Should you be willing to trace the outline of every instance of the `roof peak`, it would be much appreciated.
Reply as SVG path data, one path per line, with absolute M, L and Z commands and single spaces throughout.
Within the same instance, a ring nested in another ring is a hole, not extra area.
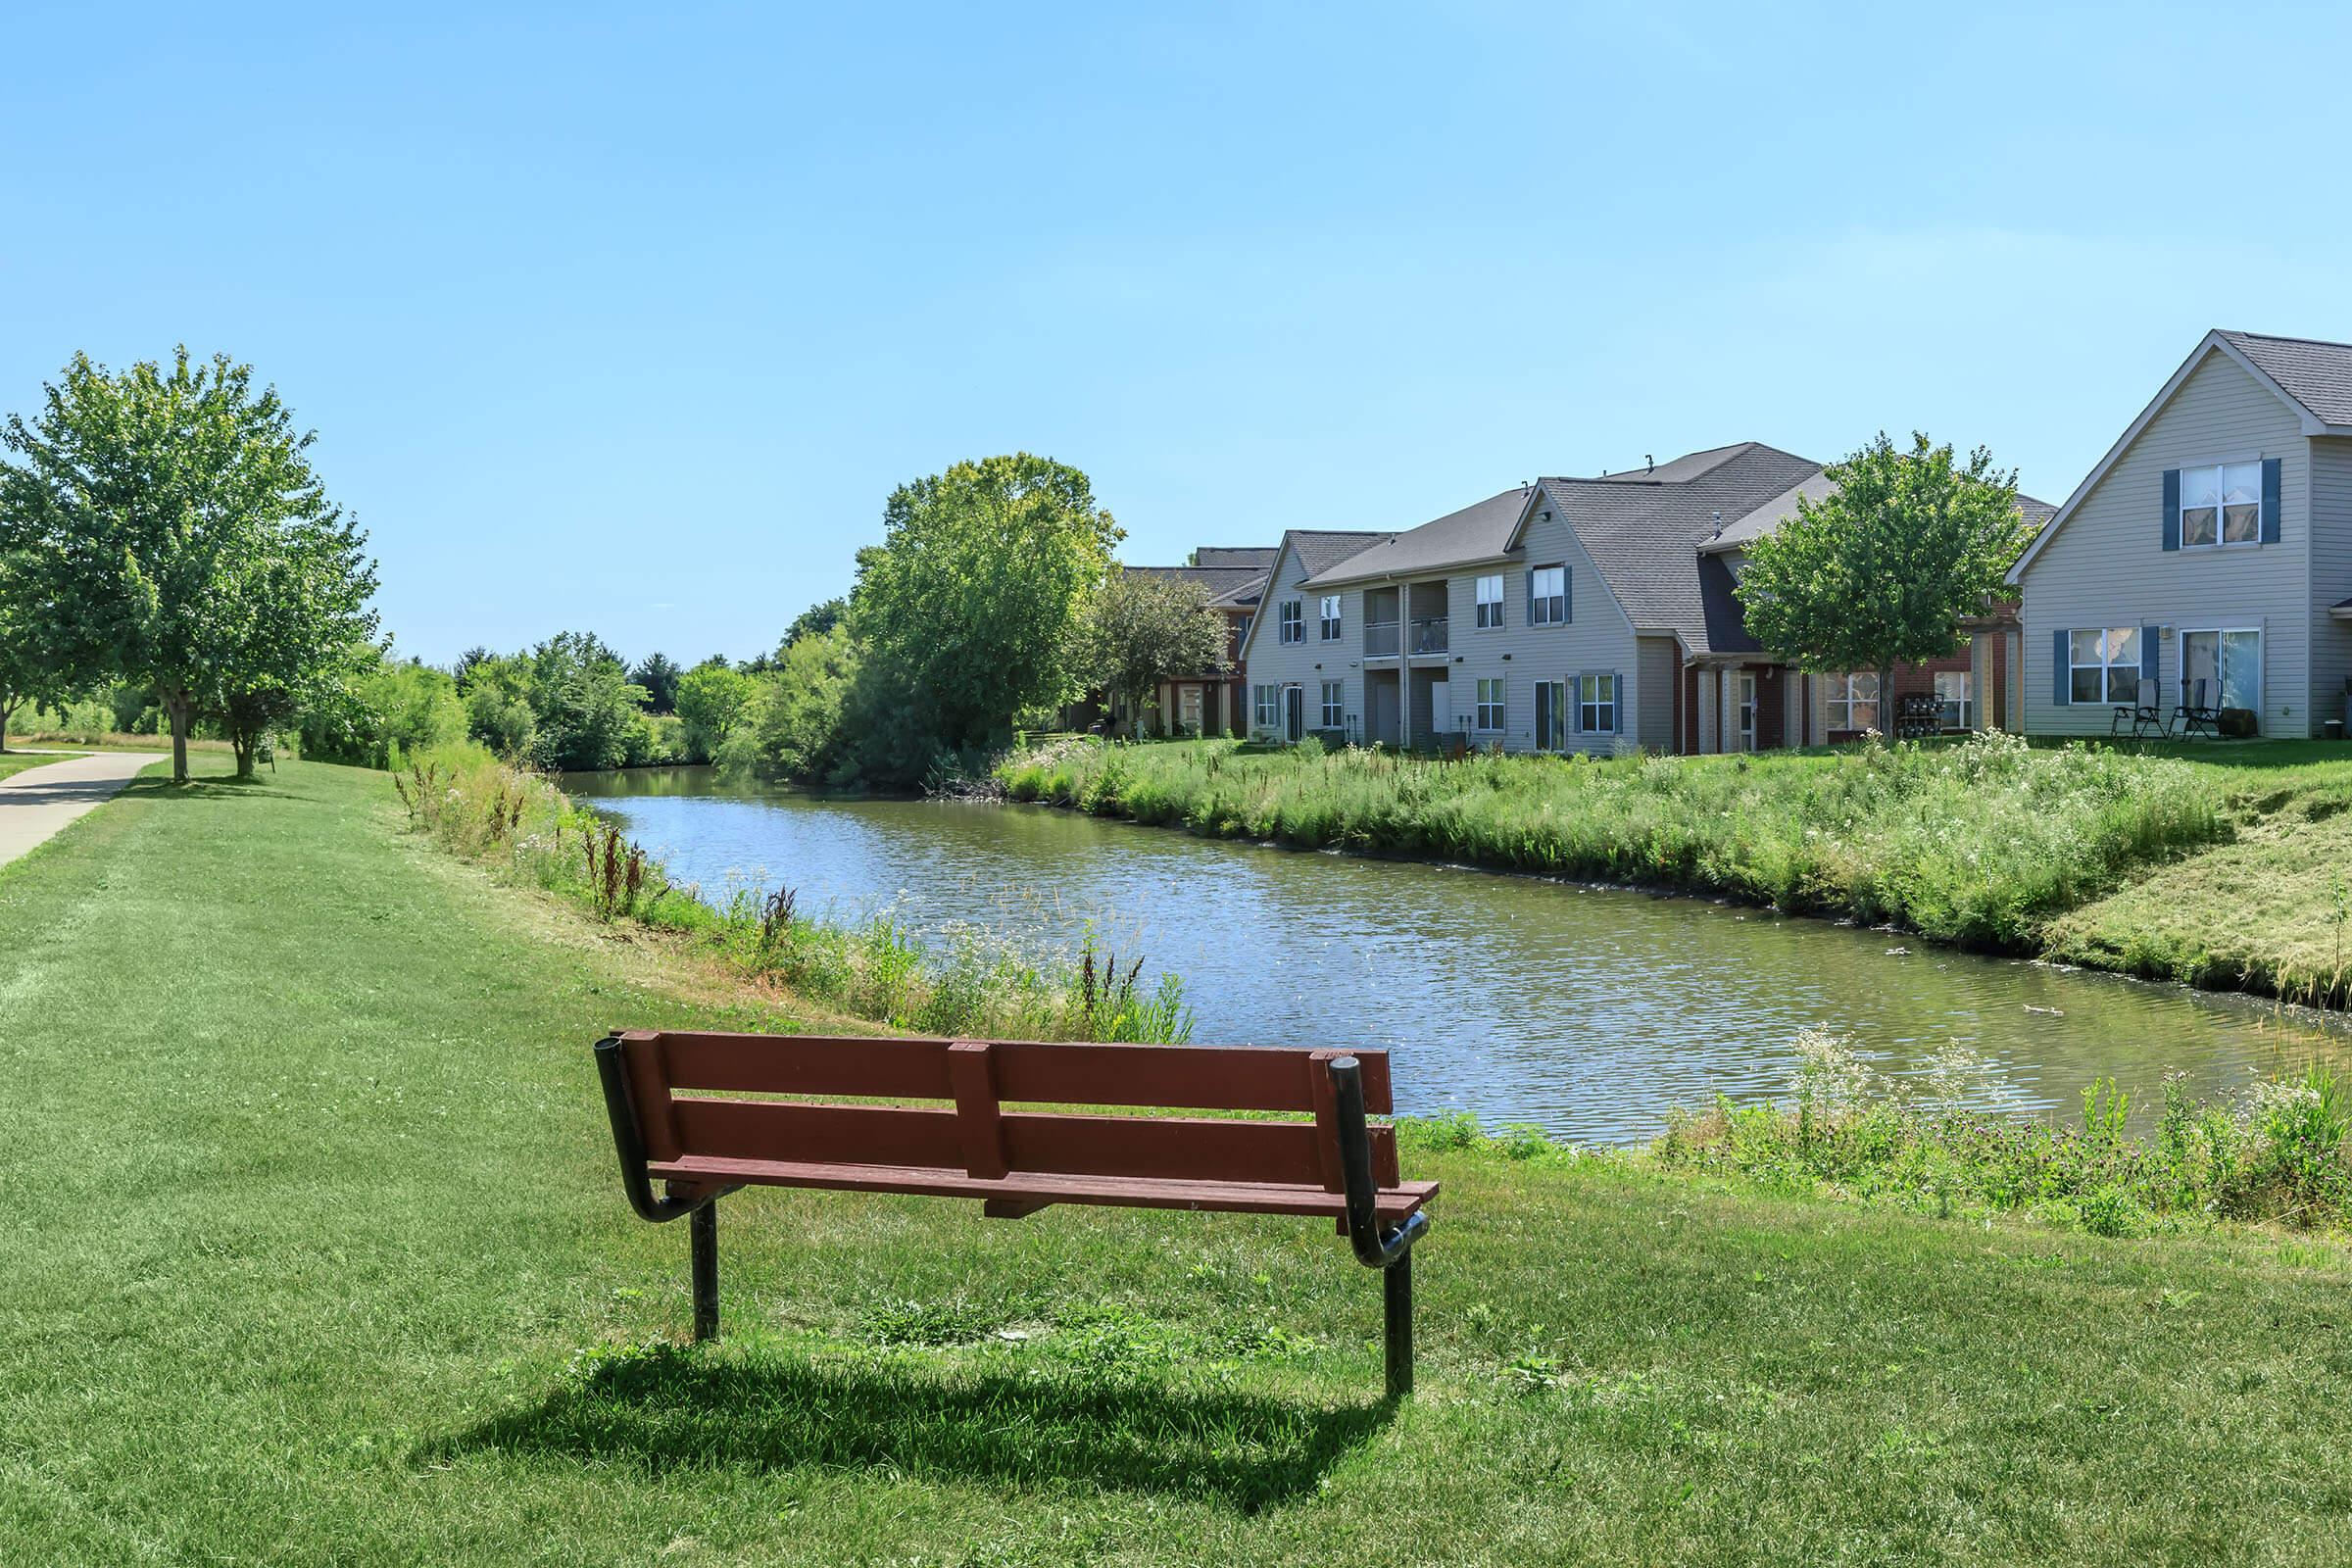
M 2255 339 L 2268 342 L 2300 344 L 2335 349 L 2352 350 L 2352 344 L 2343 341 L 2303 336 L 2249 331 L 2241 329 L 2214 328 L 2215 333 L 2232 339 Z

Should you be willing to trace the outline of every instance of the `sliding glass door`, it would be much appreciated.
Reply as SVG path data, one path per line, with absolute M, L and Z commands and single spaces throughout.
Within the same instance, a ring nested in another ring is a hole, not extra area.
M 2180 702 L 2189 707 L 2238 708 L 2260 712 L 2262 704 L 2262 634 L 2258 629 L 2183 631 L 2180 640 Z

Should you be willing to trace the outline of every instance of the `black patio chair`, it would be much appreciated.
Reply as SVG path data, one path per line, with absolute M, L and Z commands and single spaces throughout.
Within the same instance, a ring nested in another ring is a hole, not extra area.
M 2208 680 L 2198 677 L 2184 693 L 2184 702 L 2175 709 L 2173 717 L 2183 740 L 2201 733 L 2217 739 L 2220 733 L 2220 710 L 2208 704 Z
M 2114 706 L 2111 715 L 2111 736 L 2120 737 L 2128 724 L 2131 738 L 2170 738 L 2171 730 L 2160 707 L 2154 703 Z

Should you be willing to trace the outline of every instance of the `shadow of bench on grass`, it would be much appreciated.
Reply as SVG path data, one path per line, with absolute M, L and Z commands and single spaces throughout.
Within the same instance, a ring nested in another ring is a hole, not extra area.
M 683 1468 L 890 1467 L 913 1476 L 1214 1495 L 1248 1511 L 1309 1494 L 1332 1466 L 1387 1423 L 1395 1408 L 1387 1401 L 1325 1408 L 1242 1393 L 1174 1391 L 1133 1382 L 1104 1383 L 1054 1372 L 963 1374 L 928 1368 L 710 1356 L 685 1347 L 658 1346 L 617 1355 L 571 1380 L 534 1406 L 495 1417 L 418 1453 L 423 1463 L 478 1451 L 634 1463 L 654 1472 Z

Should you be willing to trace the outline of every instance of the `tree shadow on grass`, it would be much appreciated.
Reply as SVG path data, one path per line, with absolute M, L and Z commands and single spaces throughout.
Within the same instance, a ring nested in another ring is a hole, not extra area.
M 266 775 L 244 781 L 228 775 L 212 775 L 193 777 L 185 783 L 175 784 L 168 774 L 160 776 L 138 776 L 120 791 L 122 798 L 173 802 L 187 802 L 254 799 L 258 798 L 298 799 L 294 792 L 272 785 Z
M 916 1476 L 980 1480 L 1022 1487 L 1061 1484 L 1215 1496 L 1247 1512 L 1309 1494 L 1331 1467 L 1392 1419 L 1390 1401 L 1323 1408 L 1240 1393 L 1195 1393 L 1042 1371 L 964 1374 L 889 1364 L 815 1364 L 790 1359 L 723 1357 L 665 1344 L 608 1356 L 531 1407 L 499 1415 L 418 1452 L 422 1463 L 476 1450 L 635 1464 L 653 1473 L 701 1467 L 761 1471 L 807 1466 L 886 1467 Z

